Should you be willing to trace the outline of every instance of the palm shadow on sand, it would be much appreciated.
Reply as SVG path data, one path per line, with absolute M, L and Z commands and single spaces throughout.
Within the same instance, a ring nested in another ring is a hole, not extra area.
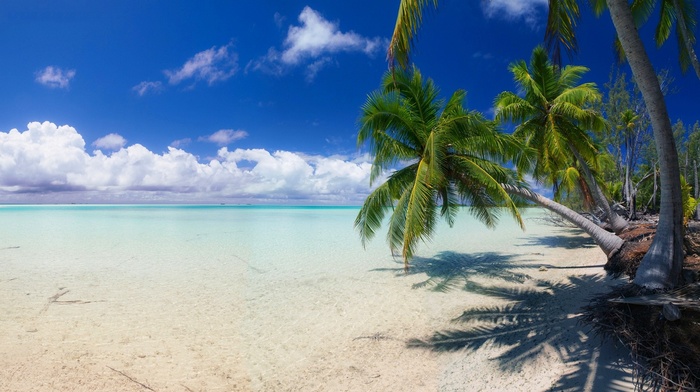
M 496 358 L 502 371 L 518 373 L 526 361 L 535 359 L 538 355 L 559 355 L 562 361 L 568 364 L 568 372 L 564 374 L 551 386 L 551 390 L 621 391 L 629 389 L 629 385 L 621 382 L 627 378 L 622 368 L 626 354 L 620 350 L 587 341 L 592 338 L 589 330 L 578 322 L 580 307 L 588 302 L 589 288 L 601 287 L 605 278 L 595 275 L 572 276 L 568 282 L 553 283 L 534 279 L 524 273 L 511 270 L 538 269 L 536 265 L 515 263 L 516 256 L 493 252 L 470 254 L 443 252 L 432 258 L 416 258 L 412 259 L 410 274 L 427 274 L 427 279 L 416 284 L 412 288 L 446 292 L 453 290 L 463 290 L 508 301 L 507 305 L 474 307 L 465 310 L 462 315 L 452 320 L 453 327 L 435 332 L 431 337 L 411 339 L 407 343 L 408 347 L 438 352 L 475 351 L 485 346 L 505 347 L 504 353 Z M 479 277 L 496 278 L 501 284 L 486 286 L 474 281 Z M 403 268 L 396 268 L 396 275 L 403 275 Z M 555 301 L 565 297 L 567 301 Z
M 569 234 L 567 235 L 558 235 L 532 236 L 528 237 L 526 243 L 517 246 L 536 246 L 550 248 L 581 249 L 584 248 L 595 248 L 596 244 L 590 237 L 583 235 L 581 231 L 577 229 L 560 229 Z

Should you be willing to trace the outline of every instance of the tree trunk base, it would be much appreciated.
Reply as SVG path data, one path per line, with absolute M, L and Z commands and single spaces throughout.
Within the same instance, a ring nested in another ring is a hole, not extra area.
M 614 253 L 608 260 L 604 268 L 609 274 L 617 278 L 622 275 L 626 275 L 633 279 L 642 259 L 649 249 L 655 234 L 656 226 L 653 222 L 644 224 L 632 225 L 624 232 L 619 235 L 625 242 L 618 252 Z

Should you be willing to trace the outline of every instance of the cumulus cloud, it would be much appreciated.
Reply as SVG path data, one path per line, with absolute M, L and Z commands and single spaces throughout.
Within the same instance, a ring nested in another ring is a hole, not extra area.
M 215 143 L 221 146 L 228 145 L 234 141 L 242 139 L 248 136 L 247 132 L 242 130 L 222 129 L 210 135 L 201 137 L 198 139 L 201 141 L 205 141 Z
M 538 15 L 542 12 L 547 10 L 549 0 L 490 0 L 481 2 L 483 11 L 486 16 L 490 18 L 495 17 L 499 17 L 508 20 L 514 20 L 523 19 L 529 24 L 533 25 L 537 23 Z
M 347 204 L 360 204 L 369 191 L 368 185 L 371 163 L 367 157 L 352 159 L 341 157 L 310 156 L 288 151 L 269 151 L 262 149 L 237 149 L 230 151 L 225 147 L 219 149 L 217 156 L 208 162 L 200 162 L 195 155 L 171 146 L 163 154 L 155 153 L 138 144 L 123 147 L 109 154 L 97 150 L 90 154 L 85 149 L 85 142 L 75 128 L 66 125 L 58 126 L 49 122 L 32 122 L 21 132 L 16 129 L 0 133 L 0 194 L 5 202 L 170 202 L 296 202 Z
M 329 63 L 328 55 L 341 52 L 360 52 L 370 56 L 385 49 L 388 44 L 388 40 L 377 37 L 373 38 L 365 37 L 352 31 L 344 32 L 340 31 L 338 23 L 328 21 L 318 12 L 307 6 L 301 12 L 298 18 L 300 25 L 296 26 L 290 26 L 281 51 L 271 48 L 265 57 L 248 65 L 249 69 L 260 70 L 272 73 L 281 73 L 286 67 L 299 65 L 306 62 L 311 61 L 307 74 L 312 78 L 321 67 Z M 282 20 L 276 15 L 275 21 Z
M 162 82 L 158 81 L 153 82 L 151 81 L 144 81 L 131 88 L 140 96 L 150 93 L 157 93 L 163 90 Z
M 70 82 L 76 74 L 76 70 L 64 70 L 58 67 L 48 66 L 45 68 L 35 73 L 35 81 L 38 83 L 51 88 L 55 88 L 68 89 Z
M 171 85 L 176 85 L 186 80 L 205 81 L 210 85 L 220 81 L 225 81 L 234 75 L 238 69 L 238 55 L 232 51 L 232 43 L 219 47 L 213 47 L 198 53 L 185 62 L 183 66 L 175 70 L 169 70 L 163 71 Z
M 381 49 L 381 38 L 367 38 L 351 31 L 344 33 L 339 31 L 338 24 L 326 20 L 316 11 L 307 6 L 303 9 L 298 18 L 302 26 L 290 26 L 287 36 L 284 42 L 285 49 L 282 53 L 281 60 L 288 64 L 297 64 L 305 58 L 316 58 L 325 53 L 330 53 L 348 51 L 359 51 L 370 55 Z
M 97 148 L 111 150 L 116 150 L 120 149 L 125 146 L 126 140 L 120 135 L 115 133 L 111 133 L 107 135 L 98 139 L 91 144 Z

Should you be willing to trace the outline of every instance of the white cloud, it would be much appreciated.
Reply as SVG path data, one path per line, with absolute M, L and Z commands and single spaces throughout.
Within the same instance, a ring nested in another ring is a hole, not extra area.
M 549 0 L 490 0 L 481 2 L 483 11 L 486 16 L 490 18 L 497 17 L 510 20 L 524 19 L 529 25 L 535 25 L 541 12 L 546 12 Z
M 237 149 L 231 152 L 225 147 L 221 148 L 216 157 L 208 162 L 200 162 L 195 155 L 174 147 L 168 147 L 167 153 L 157 154 L 138 144 L 123 147 L 107 155 L 98 150 L 88 154 L 82 136 L 71 126 L 58 126 L 49 122 L 31 122 L 22 133 L 16 129 L 0 133 L 0 196 L 6 202 L 30 203 L 37 202 L 283 202 L 295 203 L 299 202 L 341 204 L 360 204 L 369 191 L 370 160 L 366 156 L 355 158 L 312 156 L 286 151 L 269 152 L 263 149 Z
M 163 87 L 162 82 L 158 81 L 154 82 L 148 81 L 144 81 L 131 88 L 136 92 L 140 97 L 148 93 L 156 93 L 162 91 Z
M 171 142 L 170 146 L 173 147 L 178 148 L 183 147 L 189 145 L 192 141 L 192 139 L 190 138 L 182 138 L 184 139 L 179 139 L 172 142 Z
M 222 129 L 210 135 L 201 137 L 198 139 L 201 141 L 205 141 L 215 143 L 221 146 L 228 145 L 234 141 L 242 139 L 248 136 L 247 132 L 242 130 Z
M 347 51 L 352 52 L 358 51 L 368 54 L 373 54 L 382 49 L 381 45 L 382 40 L 378 38 L 369 39 L 351 31 L 344 33 L 339 30 L 338 25 L 325 19 L 316 11 L 307 6 L 303 9 L 298 18 L 302 26 L 290 26 L 287 37 L 284 42 L 285 49 L 282 53 L 281 60 L 288 64 L 297 64 L 305 58 L 316 58 L 325 53 L 330 53 Z
M 231 51 L 232 43 L 217 48 L 217 46 L 198 53 L 184 63 L 182 67 L 176 70 L 166 70 L 164 72 L 170 84 L 176 85 L 186 80 L 193 79 L 197 81 L 201 80 L 205 81 L 210 85 L 217 82 L 226 80 L 233 76 L 238 70 L 238 55 Z
M 45 68 L 37 72 L 36 73 L 35 81 L 50 88 L 58 88 L 67 89 L 71 80 L 73 79 L 76 74 L 76 70 L 64 70 L 58 67 L 48 66 Z
M 249 63 L 246 68 L 277 74 L 283 72 L 286 67 L 299 65 L 310 60 L 312 64 L 308 66 L 307 79 L 312 78 L 322 67 L 330 62 L 329 54 L 344 52 L 360 52 L 371 56 L 385 49 L 389 41 L 378 37 L 372 38 L 365 37 L 352 31 L 344 32 L 340 31 L 338 23 L 334 23 L 324 19 L 321 14 L 307 6 L 303 9 L 298 18 L 301 25 L 289 27 L 281 52 L 274 48 L 270 49 L 265 57 L 259 60 Z M 276 15 L 275 21 L 282 20 Z
M 115 133 L 111 133 L 107 135 L 98 139 L 91 144 L 97 148 L 111 150 L 116 150 L 120 149 L 126 145 L 126 140 L 120 135 Z

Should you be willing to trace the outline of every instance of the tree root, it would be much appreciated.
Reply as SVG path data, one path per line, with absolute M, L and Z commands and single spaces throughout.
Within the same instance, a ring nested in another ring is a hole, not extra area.
M 700 310 L 694 306 L 683 306 L 681 318 L 676 321 L 669 321 L 664 318 L 661 305 L 637 304 L 632 300 L 622 300 L 646 294 L 638 285 L 630 284 L 615 289 L 609 293 L 595 297 L 584 309 L 582 322 L 591 326 L 596 334 L 622 342 L 630 350 L 634 367 L 634 376 L 637 390 L 687 391 L 700 389 L 700 342 L 697 338 L 700 334 Z M 690 285 L 666 294 L 686 300 L 697 299 L 700 290 L 697 285 Z

